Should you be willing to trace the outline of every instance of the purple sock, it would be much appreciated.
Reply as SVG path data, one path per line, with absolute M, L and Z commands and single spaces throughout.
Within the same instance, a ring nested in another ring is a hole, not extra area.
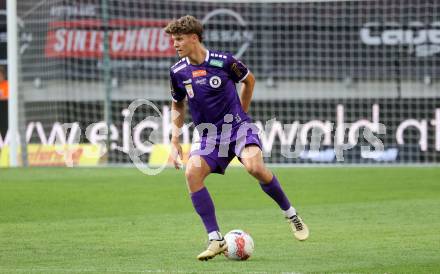
M 214 204 L 207 189 L 204 187 L 197 192 L 191 193 L 191 197 L 193 205 L 196 211 L 200 216 L 203 222 L 206 229 L 207 233 L 214 231 L 220 231 L 216 220 Z
M 260 182 L 260 185 L 264 192 L 270 196 L 280 207 L 282 210 L 286 210 L 290 208 L 292 206 L 291 205 L 288 199 L 282 189 L 275 175 L 273 175 L 273 177 L 272 181 L 266 184 Z

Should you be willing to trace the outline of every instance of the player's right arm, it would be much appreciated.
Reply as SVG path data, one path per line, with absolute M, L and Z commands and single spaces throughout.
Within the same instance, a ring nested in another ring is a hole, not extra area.
M 183 156 L 182 152 L 182 148 L 180 144 L 180 140 L 179 136 L 184 122 L 185 106 L 183 101 L 177 102 L 173 100 L 171 110 L 172 114 L 171 114 L 173 126 L 172 128 L 171 147 L 171 153 L 173 161 L 174 167 L 178 170 L 181 166 L 181 160 Z
M 171 150 L 171 154 L 174 166 L 178 170 L 181 166 L 181 161 L 183 156 L 182 152 L 182 148 L 180 142 L 181 128 L 183 127 L 185 112 L 185 108 L 184 99 L 186 96 L 186 92 L 181 86 L 180 88 L 176 79 L 176 75 L 170 70 L 170 89 L 172 98 L 171 115 L 173 127 L 172 125 Z

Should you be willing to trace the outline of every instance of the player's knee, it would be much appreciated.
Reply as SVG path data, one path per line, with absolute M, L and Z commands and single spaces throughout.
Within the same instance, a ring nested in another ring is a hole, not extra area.
M 264 166 L 260 164 L 257 164 L 253 163 L 255 164 L 250 164 L 246 166 L 247 171 L 254 177 L 259 178 L 263 176 L 264 174 Z
M 196 171 L 192 168 L 187 168 L 185 172 L 185 176 L 187 181 L 190 183 L 197 180 L 198 176 L 199 177 Z
M 194 182 L 203 181 L 203 180 L 205 176 L 200 168 L 196 168 L 192 167 L 193 168 L 187 168 L 185 172 L 185 176 L 188 182 Z
M 202 188 L 204 187 L 204 185 L 203 181 L 205 176 L 198 171 L 200 170 L 194 169 L 187 169 L 185 173 L 186 180 L 187 182 L 187 186 L 190 193 L 192 193 L 198 191 Z

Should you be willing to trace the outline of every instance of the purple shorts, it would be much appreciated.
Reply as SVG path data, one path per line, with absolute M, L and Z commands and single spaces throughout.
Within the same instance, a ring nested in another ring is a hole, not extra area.
M 198 155 L 202 157 L 210 167 L 212 173 L 224 174 L 227 167 L 236 155 L 241 162 L 240 156 L 242 151 L 246 146 L 255 145 L 261 149 L 262 148 L 260 139 L 258 135 L 258 130 L 254 124 L 247 124 L 254 128 L 245 131 L 233 130 L 230 138 L 225 138 L 228 140 L 221 140 L 220 136 L 214 137 L 216 138 L 203 136 L 198 141 L 193 143 L 191 150 L 190 157 L 194 155 Z

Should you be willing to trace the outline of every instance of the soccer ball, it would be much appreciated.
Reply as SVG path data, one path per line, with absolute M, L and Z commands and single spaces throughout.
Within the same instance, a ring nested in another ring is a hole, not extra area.
M 227 243 L 228 248 L 225 252 L 226 257 L 232 260 L 247 260 L 252 254 L 254 250 L 254 243 L 252 237 L 247 233 L 239 229 L 235 229 L 227 233 L 224 237 Z

